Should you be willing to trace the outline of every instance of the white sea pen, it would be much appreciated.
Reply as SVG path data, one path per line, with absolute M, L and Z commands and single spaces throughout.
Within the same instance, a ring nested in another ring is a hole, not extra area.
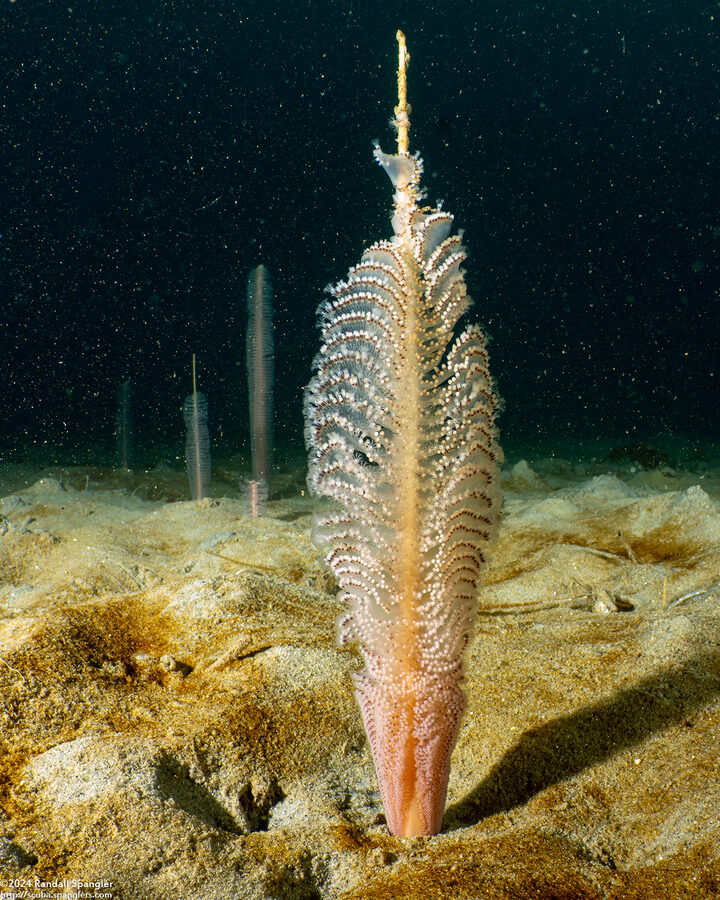
M 306 441 L 309 451 L 309 486 L 315 495 L 328 501 L 318 515 L 312 537 L 325 552 L 348 608 L 337 623 L 340 643 L 357 642 L 366 666 L 355 678 L 356 692 L 374 760 L 390 832 L 403 836 L 437 833 L 441 827 L 452 753 L 466 704 L 461 685 L 464 655 L 476 613 L 478 584 L 488 548 L 494 538 L 501 499 L 495 422 L 497 402 L 491 383 L 483 333 L 474 323 L 456 336 L 456 325 L 470 305 L 463 276 L 464 247 L 448 213 L 421 205 L 421 159 L 408 153 L 407 56 L 404 37 L 399 31 L 398 105 L 395 110 L 399 154 L 385 154 L 377 146 L 374 155 L 394 183 L 393 239 L 373 244 L 319 307 L 322 343 L 305 397 Z

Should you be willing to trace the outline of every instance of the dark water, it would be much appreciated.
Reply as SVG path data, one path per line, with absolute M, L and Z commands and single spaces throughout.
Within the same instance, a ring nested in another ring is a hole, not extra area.
M 325 285 L 342 277 L 367 244 L 390 234 L 391 185 L 370 156 L 374 137 L 392 152 L 397 26 L 405 29 L 412 59 L 408 82 L 413 110 L 411 146 L 424 154 L 429 200 L 443 199 L 464 232 L 470 255 L 467 277 L 477 316 L 490 332 L 493 369 L 506 405 L 501 424 L 506 441 L 534 446 L 555 440 L 708 441 L 718 432 L 720 203 L 720 6 L 695 2 L 400 3 L 346 2 L 269 3 L 0 0 L 0 52 L 3 74 L 0 102 L 0 449 L 16 457 L 45 448 L 80 460 L 113 449 L 117 391 L 122 379 L 132 381 L 136 448 L 182 445 L 181 401 L 191 388 L 191 353 L 197 353 L 200 386 L 210 399 L 214 444 L 227 452 L 247 450 L 244 296 L 248 271 L 261 261 L 270 268 L 275 286 L 276 436 L 284 447 L 301 446 L 301 394 L 318 341 L 314 313 Z

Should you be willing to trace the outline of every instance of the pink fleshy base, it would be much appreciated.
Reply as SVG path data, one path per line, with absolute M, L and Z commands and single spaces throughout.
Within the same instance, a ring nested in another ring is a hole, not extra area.
M 455 677 L 447 684 L 437 679 L 426 679 L 413 691 L 393 691 L 392 685 L 379 686 L 362 674 L 357 677 L 357 697 L 363 716 L 377 773 L 389 830 L 394 836 L 409 837 L 438 834 L 441 828 L 449 777 L 451 753 L 456 742 L 465 705 L 465 699 Z

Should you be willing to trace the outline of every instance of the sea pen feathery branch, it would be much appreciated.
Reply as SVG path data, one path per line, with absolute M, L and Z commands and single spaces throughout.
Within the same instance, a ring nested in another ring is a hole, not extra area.
M 305 396 L 306 440 L 309 451 L 309 485 L 314 494 L 329 501 L 314 523 L 314 541 L 325 550 L 348 607 L 338 622 L 339 643 L 357 642 L 366 667 L 355 676 L 356 691 L 376 769 L 390 832 L 402 836 L 437 834 L 441 827 L 452 755 L 465 707 L 462 687 L 463 658 L 476 614 L 479 577 L 494 533 L 501 500 L 495 423 L 497 403 L 490 378 L 484 338 L 479 326 L 471 324 L 456 338 L 455 327 L 470 304 L 461 267 L 465 257 L 460 235 L 450 235 L 453 217 L 442 210 L 420 207 L 422 160 L 408 152 L 407 55 L 404 35 L 398 31 L 400 55 L 395 123 L 398 133 L 398 154 L 389 156 L 376 147 L 375 156 L 394 184 L 393 239 L 373 244 L 318 309 L 323 340 Z
M 249 485 L 250 507 L 251 516 L 256 517 L 268 494 L 268 482 L 271 464 L 273 408 L 273 369 L 274 363 L 272 321 L 273 290 L 267 268 L 261 264 L 254 268 L 249 275 L 247 295 L 248 309 L 248 324 L 246 342 L 251 440 L 252 478 Z

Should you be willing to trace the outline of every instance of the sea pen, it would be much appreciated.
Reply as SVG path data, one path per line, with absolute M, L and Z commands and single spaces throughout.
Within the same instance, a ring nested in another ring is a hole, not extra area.
M 494 534 L 501 500 L 495 420 L 497 402 L 490 379 L 484 337 L 478 325 L 470 324 L 456 337 L 457 322 L 470 306 L 461 266 L 466 256 L 459 234 L 451 235 L 452 215 L 421 205 L 421 158 L 408 152 L 409 122 L 406 85 L 407 52 L 404 35 L 399 31 L 398 101 L 394 121 L 398 134 L 398 154 L 385 154 L 376 146 L 375 157 L 394 183 L 393 238 L 370 246 L 345 280 L 328 289 L 329 296 L 318 309 L 323 340 L 305 396 L 306 441 L 309 451 L 309 489 L 328 502 L 316 518 L 312 537 L 325 551 L 348 608 L 338 621 L 339 643 L 357 642 L 366 666 L 355 677 L 356 691 L 377 773 L 389 830 L 399 836 L 436 834 L 441 828 L 451 760 L 466 702 L 461 686 L 464 656 L 476 614 L 479 577 Z
M 272 320 L 273 291 L 267 268 L 261 264 L 254 268 L 249 275 L 247 292 L 248 322 L 246 344 L 251 442 L 252 478 L 249 485 L 250 515 L 256 518 L 268 494 L 268 483 L 271 464 L 273 407 L 273 374 L 274 362 Z
M 132 434 L 131 381 L 127 379 L 120 383 L 118 390 L 118 397 L 116 419 L 116 435 L 119 467 L 126 472 L 130 471 L 132 452 Z
M 196 367 L 195 354 L 193 354 L 192 361 L 193 392 L 186 397 L 183 404 L 183 414 L 186 427 L 186 465 L 192 499 L 199 500 L 206 496 L 211 477 L 211 463 L 210 440 L 208 424 L 208 404 L 206 396 L 196 388 Z

